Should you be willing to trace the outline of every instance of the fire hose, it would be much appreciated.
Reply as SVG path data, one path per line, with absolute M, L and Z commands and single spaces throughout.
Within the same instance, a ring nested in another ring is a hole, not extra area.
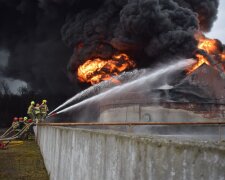
M 7 138 L 2 138 L 1 136 L 0 141 L 8 141 L 16 139 L 22 136 L 30 127 L 30 126 L 34 124 L 35 123 L 29 123 L 31 124 L 26 124 L 25 127 L 22 128 L 21 131 L 20 131 L 16 134 L 12 136 Z
M 14 131 L 16 130 L 19 125 L 20 124 L 12 124 L 12 126 L 1 136 L 0 137 L 0 138 L 4 138 Z
M 15 135 L 10 137 L 11 138 L 18 138 L 26 132 L 30 127 L 30 126 L 34 124 L 35 123 L 28 123 L 30 124 L 26 124 L 24 128 L 16 134 Z
M 4 134 L 0 136 L 0 138 L 4 138 L 5 137 L 13 131 L 13 126 L 12 126 L 8 129 L 7 130 Z

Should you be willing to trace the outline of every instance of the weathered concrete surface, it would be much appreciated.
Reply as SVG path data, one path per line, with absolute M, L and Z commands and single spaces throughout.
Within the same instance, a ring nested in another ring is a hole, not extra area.
M 174 139 L 172 140 L 166 138 L 152 137 L 145 137 L 132 134 L 111 131 L 91 130 L 56 127 L 38 127 L 38 141 L 44 158 L 45 164 L 51 179 L 91 180 L 171 180 L 225 180 L 225 143 L 218 143 L 182 141 Z

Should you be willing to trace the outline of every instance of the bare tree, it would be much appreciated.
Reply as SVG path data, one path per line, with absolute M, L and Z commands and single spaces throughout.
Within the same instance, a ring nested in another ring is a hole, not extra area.
M 10 89 L 6 81 L 5 80 L 1 80 L 0 83 L 0 89 L 2 93 L 2 94 L 6 95 L 10 95 L 11 93 Z
M 21 94 L 21 96 L 29 93 L 29 89 L 25 86 L 20 86 L 22 87 L 19 87 L 17 91 L 20 96 Z

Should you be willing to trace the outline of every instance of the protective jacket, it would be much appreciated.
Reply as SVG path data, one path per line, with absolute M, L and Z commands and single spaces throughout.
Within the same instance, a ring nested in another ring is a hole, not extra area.
M 40 114 L 40 107 L 38 106 L 36 106 L 34 112 L 35 110 L 35 114 Z
M 33 114 L 34 112 L 34 105 L 30 105 L 28 109 L 27 114 Z
M 17 121 L 15 122 L 13 122 L 12 125 L 13 129 L 15 129 L 19 126 L 19 122 Z
M 42 114 L 46 114 L 48 111 L 48 106 L 45 104 L 41 104 L 40 109 L 40 110 Z

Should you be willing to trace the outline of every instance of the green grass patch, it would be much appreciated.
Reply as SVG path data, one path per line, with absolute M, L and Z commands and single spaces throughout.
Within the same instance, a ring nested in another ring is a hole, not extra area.
M 9 180 L 16 179 L 23 180 L 36 180 L 34 179 L 48 180 L 49 178 L 46 170 L 44 164 L 38 145 L 36 144 L 34 140 L 30 140 L 28 141 L 13 141 L 9 144 L 8 149 L 4 150 L 0 150 L 0 179 Z

